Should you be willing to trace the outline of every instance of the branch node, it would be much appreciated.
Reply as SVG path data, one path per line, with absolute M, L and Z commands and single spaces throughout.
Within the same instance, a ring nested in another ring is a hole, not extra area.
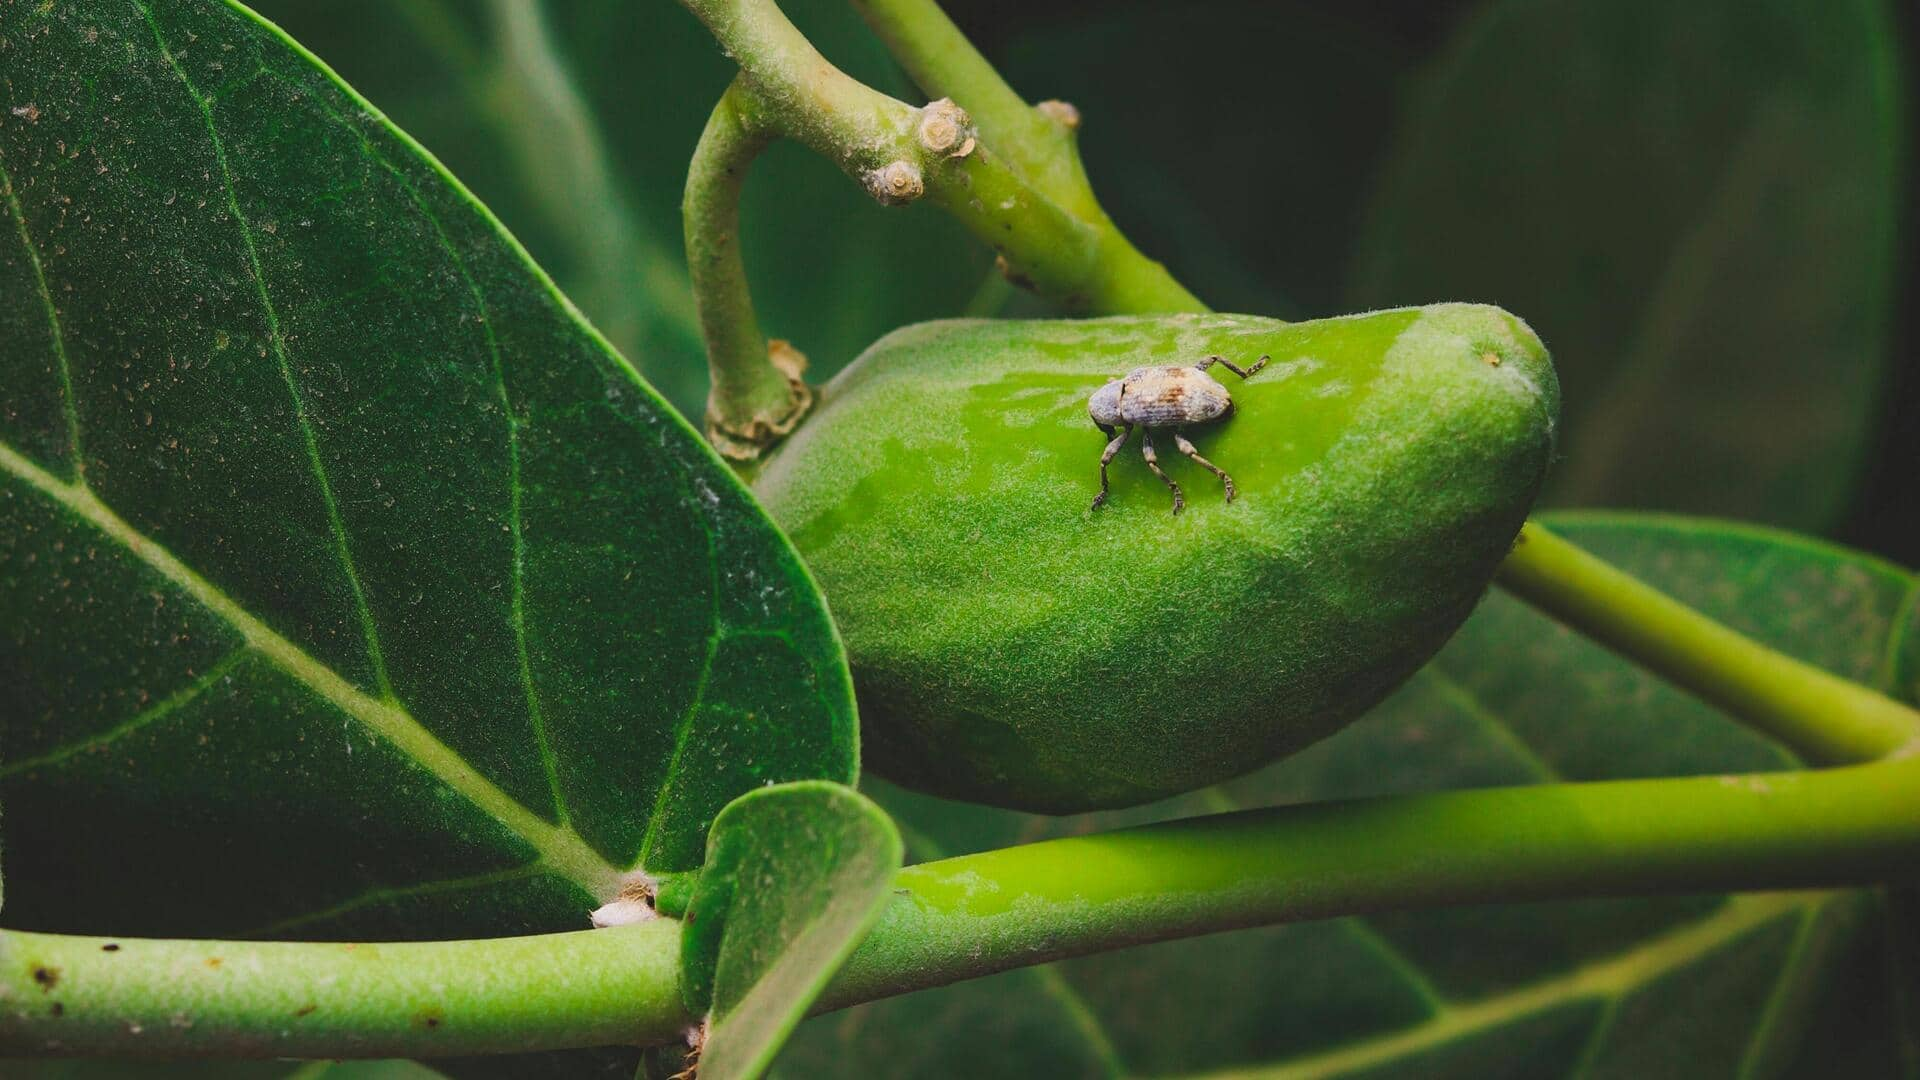
M 649 875 L 636 871 L 625 878 L 621 889 L 612 900 L 591 912 L 588 919 L 595 929 L 632 925 L 649 921 L 660 917 L 653 902 L 658 883 Z
M 920 144 L 931 152 L 950 158 L 962 158 L 971 153 L 977 144 L 977 131 L 970 116 L 950 98 L 943 98 L 930 103 L 920 110 L 918 137 Z
M 870 194 L 884 205 L 904 205 L 921 197 L 926 191 L 924 176 L 918 165 L 904 159 L 893 161 L 868 173 L 864 180 Z
M 788 398 L 779 410 L 759 410 L 744 420 L 729 419 L 721 414 L 716 397 L 710 394 L 705 419 L 707 436 L 714 447 L 726 459 L 745 462 L 758 460 L 769 449 L 794 430 L 813 404 L 813 391 L 802 378 L 809 362 L 804 354 L 783 339 L 769 339 L 767 344 L 768 362 L 787 380 Z
M 1038 103 L 1034 106 L 1041 114 L 1070 132 L 1077 132 L 1081 124 L 1081 113 L 1072 103 L 1057 99 L 1049 99 Z

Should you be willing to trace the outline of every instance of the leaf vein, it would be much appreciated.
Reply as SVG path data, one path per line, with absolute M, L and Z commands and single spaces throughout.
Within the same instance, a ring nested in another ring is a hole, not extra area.
M 1751 1032 L 1736 1076 L 1741 1080 L 1757 1076 L 1763 1063 L 1768 1034 L 1785 1003 L 1797 974 L 1807 960 L 1813 933 L 1822 905 L 1809 905 L 1800 914 L 1791 944 L 1781 962 L 1778 974 Z
M 542 861 L 601 899 L 617 894 L 623 876 L 569 828 L 553 825 L 518 803 L 415 719 L 397 702 L 371 696 L 267 625 L 162 546 L 133 527 L 84 486 L 64 482 L 5 444 L 0 442 L 0 469 L 10 473 L 90 524 L 238 631 L 250 646 L 291 677 L 387 741 L 431 775 L 488 814 L 540 854 Z
M 1880 661 L 1876 666 L 1874 681 L 1876 687 L 1898 698 L 1903 688 L 1897 685 L 1900 655 L 1912 627 L 1920 624 L 1920 577 L 1915 577 L 1899 603 L 1895 607 L 1891 626 Z
M 1553 783 L 1565 778 L 1528 744 L 1503 720 L 1486 706 L 1474 693 L 1458 680 L 1444 672 L 1437 663 L 1429 663 L 1421 672 L 1446 699 L 1511 753 L 1528 772 L 1540 782 Z
M 640 865 L 645 868 L 652 853 L 681 764 L 694 720 L 703 704 L 718 651 L 726 635 L 720 617 L 721 587 L 718 548 L 712 524 L 705 521 L 703 516 L 703 534 L 706 544 L 709 569 L 709 633 L 702 662 L 689 705 L 676 722 L 673 749 L 654 801 L 641 846 Z M 677 471 L 675 477 L 687 505 L 696 505 Z
M 160 701 L 101 733 L 64 745 L 34 757 L 8 763 L 0 767 L 0 778 L 59 764 L 80 754 L 101 749 L 158 721 L 186 706 L 228 674 L 246 658 L 251 650 L 244 646 L 227 653 L 205 673 Z
M 61 382 L 63 410 L 67 427 L 72 480 L 76 483 L 85 483 L 83 442 L 69 357 L 66 348 L 63 326 L 51 293 L 42 261 L 31 237 L 24 209 L 17 196 L 10 174 L 0 162 L 0 193 L 4 193 L 6 205 L 16 222 L 18 234 L 25 249 L 48 320 L 51 344 Z
M 1032 969 L 1033 976 L 1046 994 L 1065 1012 L 1070 1023 L 1105 1069 L 1108 1080 L 1116 1080 L 1129 1074 L 1122 1055 L 1097 1014 L 1077 988 L 1067 981 L 1056 965 L 1046 965 Z
M 1568 1073 L 1567 1080 L 1583 1080 L 1590 1075 L 1607 1043 L 1607 1039 L 1619 1014 L 1620 997 L 1616 995 L 1607 997 L 1605 1004 L 1596 1018 L 1587 1040 L 1572 1070 Z
M 382 696 L 391 703 L 395 698 L 386 668 L 376 624 L 352 555 L 345 525 L 305 402 L 290 360 L 277 313 L 268 288 L 254 228 L 241 207 L 225 147 L 214 118 L 210 99 L 201 93 L 172 50 L 147 0 L 135 0 L 151 29 L 161 53 L 201 115 L 219 169 L 229 211 L 234 215 L 248 260 L 250 274 L 261 305 L 270 345 L 287 388 L 313 476 L 319 491 L 341 567 L 354 600 L 369 661 Z
M 559 824 L 566 825 L 571 817 L 559 778 L 558 766 L 533 676 L 525 623 L 525 549 L 522 506 L 524 487 L 522 482 L 520 426 L 507 387 L 505 361 L 493 324 L 490 306 L 465 260 L 449 238 L 440 219 L 423 198 L 409 177 L 370 140 L 359 125 L 321 102 L 320 107 L 341 126 L 355 134 L 364 152 L 394 177 L 435 232 L 436 241 L 458 271 L 472 299 L 488 351 L 507 434 L 509 522 L 512 550 L 509 622 L 515 643 L 518 672 L 527 707 L 529 721 Z
M 373 888 L 334 905 L 282 919 L 239 935 L 241 939 L 274 937 L 299 928 L 393 900 L 450 893 L 526 879 L 543 873 L 545 869 L 541 863 L 535 862 L 505 869 L 406 886 L 384 886 Z
M 1340 920 L 1343 929 L 1392 968 L 1435 1015 L 1444 1013 L 1452 1007 L 1438 989 L 1403 950 L 1363 918 L 1355 917 Z
M 1244 1067 L 1188 1074 L 1185 1080 L 1308 1080 L 1376 1067 L 1579 1000 L 1613 1000 L 1634 987 L 1694 963 L 1780 917 L 1798 913 L 1831 897 L 1831 893 L 1738 894 L 1713 914 L 1653 937 L 1630 949 L 1583 965 L 1568 973 L 1495 996 L 1455 1006 L 1429 1020 L 1269 1066 Z

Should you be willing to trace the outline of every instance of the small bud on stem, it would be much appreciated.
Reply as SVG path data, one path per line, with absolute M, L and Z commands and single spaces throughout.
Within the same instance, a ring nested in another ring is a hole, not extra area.
M 974 150 L 977 140 L 971 117 L 948 97 L 930 103 L 922 109 L 918 130 L 919 141 L 927 150 L 953 158 L 965 157 Z
M 910 161 L 896 160 L 866 175 L 866 185 L 870 193 L 884 205 L 903 205 L 919 198 L 926 192 L 924 178 L 919 167 Z
M 1081 124 L 1081 115 L 1076 106 L 1063 100 L 1050 99 L 1036 103 L 1035 108 L 1042 114 L 1070 131 L 1077 131 Z

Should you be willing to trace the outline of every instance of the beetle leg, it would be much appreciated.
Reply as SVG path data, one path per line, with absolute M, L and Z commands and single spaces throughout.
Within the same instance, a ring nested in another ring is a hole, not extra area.
M 1195 366 L 1199 370 L 1204 371 L 1213 364 L 1221 364 L 1244 380 L 1250 378 L 1268 364 L 1271 356 L 1263 355 L 1252 365 L 1248 368 L 1243 370 L 1232 362 L 1219 355 L 1212 355 L 1204 359 Z
M 1194 445 L 1179 432 L 1174 432 L 1174 440 L 1178 449 L 1184 454 L 1203 467 L 1216 475 L 1223 481 L 1225 488 L 1225 501 L 1230 504 L 1237 494 L 1235 484 L 1229 475 L 1198 453 Z
M 1132 428 L 1128 426 L 1123 428 L 1117 436 L 1112 429 L 1101 424 L 1102 429 L 1111 439 L 1100 458 L 1100 471 L 1101 489 L 1089 510 L 1096 510 L 1107 500 L 1109 493 L 1108 466 L 1132 433 Z
M 1171 489 L 1173 497 L 1173 514 L 1177 515 L 1184 508 L 1184 499 L 1179 485 L 1159 467 L 1150 429 L 1143 432 L 1143 455 L 1150 470 L 1164 482 Z

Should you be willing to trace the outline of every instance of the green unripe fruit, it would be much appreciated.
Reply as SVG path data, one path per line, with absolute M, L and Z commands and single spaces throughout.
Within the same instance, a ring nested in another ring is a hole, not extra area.
M 1028 810 L 1065 812 L 1132 804 L 1198 788 L 1253 769 L 1330 734 L 1369 708 L 1425 662 L 1469 614 L 1513 541 L 1550 462 L 1559 386 L 1543 346 L 1523 322 L 1494 307 L 1443 305 L 1300 323 L 1224 315 L 1025 322 L 951 321 L 908 327 L 879 341 L 826 388 L 819 412 L 766 464 L 755 487 L 821 581 L 846 642 L 861 705 L 866 760 L 877 773 L 929 793 Z M 1221 373 L 1236 409 L 1225 419 L 1186 430 L 1200 453 L 1233 477 L 1240 497 L 1228 505 L 1219 480 L 1175 451 L 1169 431 L 1158 434 L 1159 463 L 1187 492 L 1183 514 L 1141 459 L 1139 435 L 1113 459 L 1109 502 L 1091 511 L 1105 438 L 1088 417 L 1089 394 L 1136 367 L 1193 363 L 1213 353 L 1244 365 L 1267 353 L 1273 362 L 1248 382 Z

